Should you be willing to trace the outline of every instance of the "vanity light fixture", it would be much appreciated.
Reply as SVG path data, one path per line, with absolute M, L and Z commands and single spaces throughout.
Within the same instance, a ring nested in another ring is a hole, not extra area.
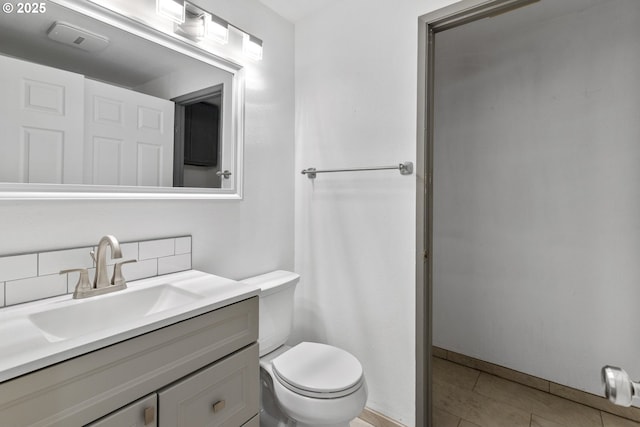
M 215 15 L 210 14 L 208 19 L 205 20 L 206 26 L 206 35 L 217 42 L 221 44 L 227 44 L 229 37 L 229 23 L 223 19 Z
M 221 44 L 227 44 L 229 41 L 229 29 L 233 28 L 243 34 L 243 54 L 249 58 L 258 61 L 262 60 L 263 54 L 263 41 L 227 21 L 184 0 L 156 0 L 156 10 L 159 15 L 171 19 L 177 24 L 174 28 L 174 33 L 185 36 L 197 42 L 206 37 Z
M 188 3 L 187 2 L 184 23 L 175 25 L 174 32 L 181 34 L 195 41 L 200 41 L 205 37 L 207 21 L 209 20 L 210 14 Z
M 259 61 L 262 60 L 263 52 L 263 44 L 262 40 L 258 38 L 247 33 L 243 33 L 243 52 L 248 58 Z
M 185 23 L 185 0 L 156 0 L 156 10 L 157 14 L 169 19 L 170 19 L 179 24 Z

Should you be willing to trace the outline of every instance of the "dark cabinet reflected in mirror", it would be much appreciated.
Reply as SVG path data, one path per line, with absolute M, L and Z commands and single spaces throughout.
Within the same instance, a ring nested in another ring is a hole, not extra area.
M 3 71 L 0 77 L 0 132 L 4 137 L 0 147 L 0 186 L 7 184 L 52 185 L 57 190 L 90 186 L 96 191 L 134 192 L 161 189 L 176 192 L 192 189 L 219 189 L 219 193 L 238 194 L 242 116 L 242 88 L 241 67 L 222 59 L 220 68 L 213 65 L 219 59 L 180 40 L 161 43 L 151 41 L 50 1 L 45 15 L 0 15 L 0 66 Z M 82 46 L 87 34 L 99 41 Z M 175 49 L 175 43 L 185 43 L 182 54 Z M 126 24 L 142 28 L 140 23 Z M 26 192 L 30 186 L 21 186 Z M 92 11 L 100 7 L 91 5 Z
M 224 178 L 219 174 L 220 170 L 219 158 L 221 157 L 220 146 L 221 128 L 222 86 L 217 86 L 173 99 L 176 105 L 175 114 L 174 186 L 217 188 L 221 186 L 220 180 Z

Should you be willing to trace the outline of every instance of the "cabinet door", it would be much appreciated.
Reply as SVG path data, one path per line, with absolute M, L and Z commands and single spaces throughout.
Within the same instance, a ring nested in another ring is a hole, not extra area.
M 106 416 L 90 424 L 84 427 L 157 427 L 157 394 L 152 394 Z
M 259 412 L 259 360 L 257 343 L 250 346 L 182 380 L 158 393 L 160 427 L 237 427 L 242 425 Z
M 219 116 L 219 110 L 218 106 L 209 104 L 204 102 L 201 102 L 185 106 L 185 138 L 184 163 L 189 165 L 213 167 L 217 166 L 218 160 Z

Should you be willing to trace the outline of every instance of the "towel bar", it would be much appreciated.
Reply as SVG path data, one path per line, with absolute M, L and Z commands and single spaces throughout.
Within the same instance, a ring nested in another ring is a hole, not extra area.
M 354 168 L 338 169 L 330 169 L 318 170 L 314 168 L 308 168 L 301 171 L 302 174 L 307 176 L 310 180 L 316 178 L 316 174 L 321 173 L 344 172 L 362 171 L 383 170 L 387 170 L 391 169 L 395 170 L 399 170 L 401 175 L 409 175 L 413 173 L 413 162 L 404 162 L 397 165 L 391 166 L 363 167 Z

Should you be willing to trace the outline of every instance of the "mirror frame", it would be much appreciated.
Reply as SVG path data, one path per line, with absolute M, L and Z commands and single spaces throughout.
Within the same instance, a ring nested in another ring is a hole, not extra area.
M 54 199 L 59 200 L 90 199 L 127 199 L 131 200 L 154 199 L 236 199 L 240 201 L 243 197 L 244 112 L 245 77 L 243 66 L 228 58 L 224 58 L 204 50 L 192 43 L 157 30 L 143 23 L 119 14 L 88 0 L 47 0 L 50 2 L 98 20 L 124 31 L 226 71 L 233 75 L 232 102 L 232 119 L 231 140 L 235 143 L 233 171 L 235 177 L 234 186 L 228 189 L 220 188 L 213 189 L 182 187 L 150 187 L 65 184 L 0 183 L 0 200 L 39 200 Z

